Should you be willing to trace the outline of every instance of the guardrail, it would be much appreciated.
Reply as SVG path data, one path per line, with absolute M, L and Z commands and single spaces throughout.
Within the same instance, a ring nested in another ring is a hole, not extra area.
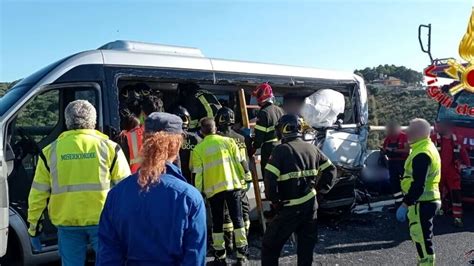
M 369 126 L 371 132 L 372 131 L 385 131 L 386 127 L 384 126 Z M 402 131 L 403 130 L 405 130 L 409 127 L 407 126 L 401 126 Z M 432 125 L 431 130 L 435 129 L 434 128 Z

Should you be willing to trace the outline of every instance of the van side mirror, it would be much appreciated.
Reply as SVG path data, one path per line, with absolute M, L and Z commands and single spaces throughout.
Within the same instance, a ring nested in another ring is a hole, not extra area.
M 421 50 L 423 51 L 421 52 L 427 53 L 430 59 L 430 64 L 433 64 L 433 58 L 431 54 L 431 24 L 426 25 L 420 24 L 418 30 L 418 38 Z M 427 35 L 426 45 L 425 45 L 422 35 L 423 30 L 424 28 Z

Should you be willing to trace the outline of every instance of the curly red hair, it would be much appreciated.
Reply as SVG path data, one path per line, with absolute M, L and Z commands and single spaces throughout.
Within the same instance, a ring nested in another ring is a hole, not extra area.
M 182 134 L 174 134 L 163 132 L 158 132 L 153 134 L 146 134 L 144 138 L 141 154 L 142 161 L 138 179 L 138 183 L 142 189 L 147 191 L 149 187 L 159 182 L 160 177 L 166 170 L 166 162 L 176 158 L 183 140 Z

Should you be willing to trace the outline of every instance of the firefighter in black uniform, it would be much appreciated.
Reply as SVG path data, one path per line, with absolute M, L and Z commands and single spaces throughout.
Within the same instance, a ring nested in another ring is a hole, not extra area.
M 243 189 L 241 191 L 241 201 L 243 217 L 246 231 L 248 236 L 250 225 L 249 211 L 250 207 L 248 198 L 246 193 L 252 180 L 250 169 L 249 171 L 247 149 L 245 142 L 245 137 L 235 131 L 231 128 L 235 123 L 235 114 L 229 107 L 223 107 L 218 110 L 215 118 L 218 134 L 234 139 L 239 149 L 241 157 L 243 158 L 242 163 L 245 173 L 245 175 L 242 180 Z M 226 246 L 227 250 L 232 250 L 232 245 L 233 225 L 227 210 L 225 208 L 224 225 L 223 231 L 224 230 Z
M 256 88 L 253 92 L 253 94 L 256 98 L 260 109 L 257 115 L 257 119 L 255 127 L 255 135 L 253 145 L 254 150 L 261 148 L 261 167 L 264 169 L 270 155 L 275 146 L 279 143 L 275 132 L 275 126 L 280 118 L 284 115 L 284 111 L 279 107 L 273 103 L 274 95 L 271 87 L 268 83 L 263 83 Z
M 293 232 L 297 234 L 297 247 L 298 265 L 312 265 L 313 252 L 317 239 L 317 225 L 316 221 L 318 204 L 316 198 L 316 192 L 324 194 L 328 192 L 334 184 L 336 176 L 336 169 L 329 159 L 314 146 L 303 141 L 301 120 L 295 115 L 285 115 L 279 121 L 276 128 L 278 136 L 283 142 L 273 150 L 271 157 L 265 169 L 266 196 L 277 208 L 278 213 L 268 227 L 263 238 L 262 249 L 262 265 L 278 265 L 278 259 L 282 248 Z
M 267 83 L 263 83 L 256 88 L 253 92 L 253 96 L 256 97 L 260 109 L 257 115 L 257 119 L 255 127 L 255 135 L 250 156 L 254 154 L 257 149 L 261 148 L 260 157 L 260 165 L 263 172 L 273 149 L 278 145 L 278 140 L 275 131 L 275 126 L 280 118 L 284 115 L 284 111 L 279 107 L 273 103 L 274 95 L 271 86 Z M 266 217 L 272 217 L 275 213 L 273 206 L 270 212 L 265 212 Z M 267 189 L 266 185 L 264 189 Z
M 181 82 L 178 86 L 178 91 L 180 104 L 187 109 L 191 117 L 189 125 L 189 130 L 194 131 L 198 131 L 199 127 L 198 125 L 200 120 L 205 117 L 214 118 L 216 113 L 221 107 L 219 102 L 215 95 L 210 92 L 206 90 L 201 89 L 197 84 L 193 83 L 185 84 Z
M 197 144 L 201 142 L 202 139 L 203 138 L 196 133 L 188 131 L 189 124 L 191 119 L 190 115 L 186 108 L 181 106 L 177 106 L 172 113 L 180 117 L 183 121 L 182 128 L 183 126 L 183 143 L 180 150 L 179 155 L 179 164 L 181 168 L 183 176 L 187 179 L 188 183 L 195 185 L 194 184 L 194 180 L 192 180 L 190 165 L 190 158 L 191 152 Z

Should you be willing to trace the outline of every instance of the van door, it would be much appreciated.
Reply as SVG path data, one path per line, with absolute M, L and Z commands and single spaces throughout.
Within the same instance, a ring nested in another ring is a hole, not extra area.
M 11 145 L 14 156 L 11 172 L 7 177 L 10 203 L 9 205 L 13 213 L 22 219 L 15 219 L 23 223 L 9 225 L 16 230 L 22 229 L 27 230 L 26 225 L 28 202 L 28 196 L 34 176 L 39 156 L 40 151 L 58 137 L 62 132 L 66 131 L 64 113 L 66 106 L 72 101 L 80 99 L 89 101 L 96 107 L 98 116 L 97 127 L 101 131 L 103 128 L 102 107 L 101 92 L 99 84 L 91 82 L 60 84 L 48 85 L 26 102 L 8 123 L 7 136 L 7 146 Z M 43 244 L 45 246 L 44 251 L 49 251 L 48 247 L 54 248 L 57 243 L 56 229 L 50 222 L 46 214 L 43 224 L 43 232 L 40 237 Z M 2 170 L 2 175 L 7 170 Z
M 2 145 L 0 145 L 0 257 L 5 256 L 6 252 L 8 240 L 9 211 L 8 187 L 7 182 L 7 175 L 8 175 L 7 171 L 6 162 Z M 3 139 L 0 137 L 0 143 L 3 143 Z M 3 136 L 3 134 L 0 135 Z

